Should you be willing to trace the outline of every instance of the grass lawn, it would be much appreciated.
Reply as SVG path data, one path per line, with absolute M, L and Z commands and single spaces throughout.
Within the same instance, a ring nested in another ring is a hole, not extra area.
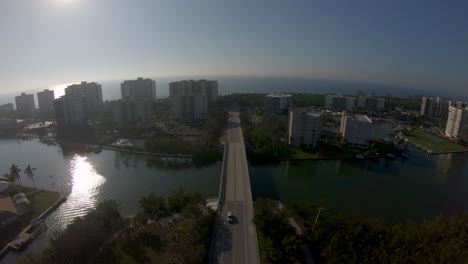
M 295 148 L 291 148 L 290 158 L 312 158 L 319 157 L 319 153 L 315 152 L 316 153 L 312 153 L 306 152 L 300 149 Z
M 29 197 L 30 201 L 32 205 L 32 214 L 31 219 L 35 218 L 41 214 L 60 198 L 60 196 L 58 192 L 56 192 L 44 190 Z
M 361 150 L 354 149 L 344 146 L 338 145 L 334 145 L 322 144 L 313 152 L 307 152 L 300 149 L 291 147 L 290 152 L 287 158 L 326 158 L 345 157 L 349 157 L 353 156 L 357 154 L 361 154 L 364 152 Z
M 455 151 L 466 150 L 468 149 L 468 147 L 458 144 L 446 139 L 429 133 L 418 129 L 414 129 L 408 134 L 406 136 L 410 141 L 432 151 L 437 152 Z

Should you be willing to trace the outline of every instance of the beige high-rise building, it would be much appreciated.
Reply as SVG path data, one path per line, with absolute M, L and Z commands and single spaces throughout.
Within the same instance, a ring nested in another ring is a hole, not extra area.
M 40 92 L 37 93 L 38 103 L 39 107 L 39 111 L 42 113 L 50 113 L 54 111 L 53 100 L 55 99 L 54 95 L 54 91 L 52 90 L 45 89 L 44 91 Z
M 208 117 L 208 102 L 217 99 L 217 81 L 211 81 L 201 80 L 197 81 L 191 80 L 186 80 L 182 81 L 169 83 L 169 87 L 170 97 L 172 110 L 176 117 L 182 119 L 203 119 Z
M 349 114 L 343 111 L 341 124 L 340 131 L 343 137 L 342 142 L 343 143 L 356 148 L 368 149 L 370 145 L 370 141 L 372 137 L 372 127 L 373 123 L 371 119 L 365 115 Z
M 270 94 L 266 96 L 265 95 L 264 103 L 264 107 L 265 111 L 275 113 L 281 113 L 287 111 L 289 107 L 292 103 L 292 95 L 290 94 Z
M 36 108 L 35 106 L 34 95 L 32 94 L 27 94 L 23 93 L 19 96 L 15 96 L 15 100 L 17 112 L 20 116 L 26 116 L 30 115 L 35 112 Z
M 463 141 L 468 142 L 468 107 L 464 103 L 458 102 L 453 105 L 450 105 L 448 111 L 448 116 L 445 133 L 448 137 Z
M 451 101 L 439 97 L 435 98 L 423 97 L 422 98 L 420 113 L 422 115 L 435 118 L 439 118 L 445 121 L 448 117 L 448 110 L 451 103 Z
M 325 102 L 325 108 L 332 109 L 339 111 L 349 111 L 351 112 L 355 110 L 356 106 L 356 98 L 352 97 L 347 97 L 335 95 L 326 95 Z
M 79 84 L 75 84 L 68 86 L 65 90 L 65 95 L 75 97 L 79 97 L 83 96 L 86 98 L 86 102 L 88 110 L 94 110 L 103 104 L 102 89 L 101 84 L 94 82 L 88 83 L 84 81 Z
M 323 119 L 323 112 L 310 112 L 304 109 L 295 109 L 290 111 L 289 110 L 288 127 L 288 143 L 292 145 L 297 147 L 301 147 L 311 149 L 316 148 L 319 142 L 321 136 Z
M 121 85 L 121 95 L 122 99 L 126 98 L 135 99 L 145 99 L 156 100 L 156 82 L 151 79 L 144 79 L 140 77 L 135 80 L 128 80 L 124 81 Z

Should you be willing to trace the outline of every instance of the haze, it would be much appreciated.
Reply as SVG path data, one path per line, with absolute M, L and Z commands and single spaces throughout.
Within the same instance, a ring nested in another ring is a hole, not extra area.
M 200 75 L 300 77 L 383 83 L 451 93 L 466 96 L 468 84 L 468 2 L 464 1 L 235 1 L 204 0 L 200 1 L 178 1 L 60 0 L 28 1 L 6 0 L 0 2 L 0 31 L 2 38 L 0 45 L 0 92 L 15 92 L 48 87 L 60 83 L 131 78 L 139 76 L 186 76 Z

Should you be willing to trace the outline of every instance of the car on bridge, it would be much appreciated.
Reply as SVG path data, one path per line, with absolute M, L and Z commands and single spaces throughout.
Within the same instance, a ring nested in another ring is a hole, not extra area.
M 233 221 L 233 217 L 232 212 L 228 212 L 227 215 L 227 221 L 230 223 L 234 222 Z

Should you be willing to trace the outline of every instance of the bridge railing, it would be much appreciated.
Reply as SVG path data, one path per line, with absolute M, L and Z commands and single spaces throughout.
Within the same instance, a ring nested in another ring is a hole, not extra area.
M 220 229 L 222 229 L 223 223 L 222 213 L 225 201 L 226 180 L 227 172 L 227 161 L 228 145 L 227 140 L 224 145 L 223 157 L 221 174 L 220 181 L 218 197 L 218 204 L 216 212 L 216 217 L 213 229 L 210 248 L 209 259 L 209 263 L 218 263 L 218 255 L 216 250 L 218 241 L 217 236 L 219 233 L 224 231 Z

